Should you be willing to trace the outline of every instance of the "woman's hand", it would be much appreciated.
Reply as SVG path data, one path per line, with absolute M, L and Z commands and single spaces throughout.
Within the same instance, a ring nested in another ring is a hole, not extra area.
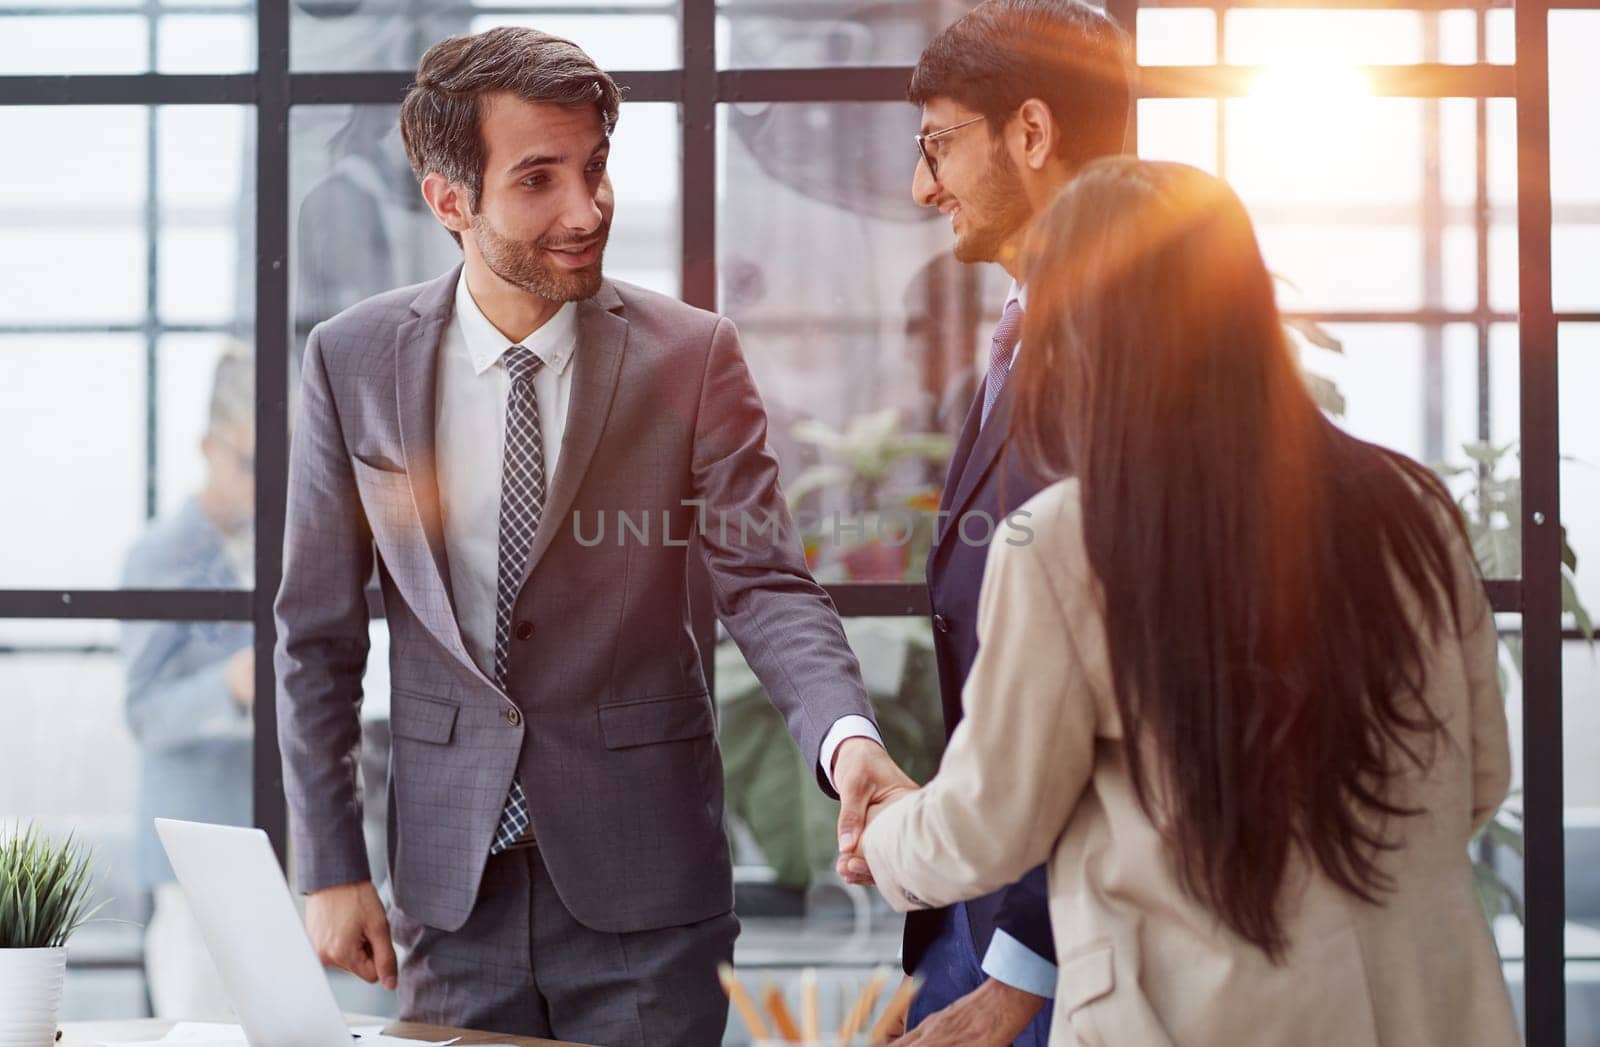
M 914 786 L 902 786 L 887 790 L 868 807 L 866 818 L 868 825 L 889 806 L 916 793 L 920 787 Z
M 870 869 L 858 840 L 852 850 L 839 856 L 837 867 L 838 875 L 847 883 L 870 885 L 874 884 Z M 919 788 L 913 784 L 884 789 L 874 796 L 866 811 L 866 827 L 870 825 L 887 807 L 917 792 Z

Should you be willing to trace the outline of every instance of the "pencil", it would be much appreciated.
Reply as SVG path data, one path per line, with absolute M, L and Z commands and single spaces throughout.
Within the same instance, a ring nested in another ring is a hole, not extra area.
M 886 972 L 881 968 L 875 971 L 848 1012 L 839 1032 L 839 1040 L 842 1047 L 849 1043 L 872 1012 L 887 978 Z
M 818 1008 L 818 995 L 817 974 L 814 968 L 808 968 L 803 971 L 800 979 L 802 1014 L 802 1037 L 807 1044 L 814 1043 L 819 1039 L 820 1027 Z
M 763 1002 L 779 1036 L 786 1042 L 800 1043 L 802 1039 L 801 1032 L 787 1006 L 782 992 L 777 985 L 769 983 L 765 988 Z
M 753 1038 L 757 1040 L 768 1039 L 769 1035 L 759 1012 L 735 973 L 731 965 L 724 963 L 718 966 L 719 979 L 730 1000 L 750 1030 Z
M 892 996 L 868 1035 L 869 1044 L 878 1045 L 886 1043 L 889 1031 L 906 1013 L 922 982 L 920 978 L 913 977 L 903 980 Z

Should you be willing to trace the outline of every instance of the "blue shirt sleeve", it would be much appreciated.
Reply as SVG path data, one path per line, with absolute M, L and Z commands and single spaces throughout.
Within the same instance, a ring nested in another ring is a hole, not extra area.
M 994 979 L 1012 987 L 1048 999 L 1053 999 L 1056 992 L 1057 966 L 1029 949 L 1004 930 L 996 929 L 981 964 L 983 971 Z

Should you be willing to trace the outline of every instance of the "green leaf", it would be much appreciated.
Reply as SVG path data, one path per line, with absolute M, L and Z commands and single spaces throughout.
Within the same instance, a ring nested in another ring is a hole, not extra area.
M 1347 409 L 1346 399 L 1331 379 L 1307 371 L 1302 373 L 1314 400 L 1321 409 L 1337 417 L 1343 417 Z
M 1562 564 L 1569 570 L 1575 572 L 1577 568 L 1577 555 L 1568 541 L 1568 530 L 1564 524 L 1559 528 Z
M 823 489 L 847 486 L 850 482 L 853 475 L 850 470 L 841 465 L 833 464 L 818 464 L 806 468 L 787 489 L 786 496 L 791 509 L 797 506 L 809 495 Z
M 1329 351 L 1342 354 L 1344 350 L 1343 342 L 1316 321 L 1302 318 L 1285 320 L 1285 325 L 1299 334 L 1310 344 Z
M 1525 854 L 1525 847 L 1523 834 L 1520 829 L 1501 822 L 1497 817 L 1484 827 L 1483 836 L 1499 846 L 1507 848 L 1522 858 Z
M 944 433 L 911 433 L 897 435 L 889 442 L 898 459 L 918 457 L 940 462 L 946 459 L 952 451 L 954 440 Z
M 1582 604 L 1577 594 L 1574 575 L 1569 571 L 1563 570 L 1561 580 L 1562 611 L 1573 615 L 1576 626 L 1588 642 L 1593 643 L 1595 638 L 1593 622 L 1589 612 Z
M 815 447 L 825 456 L 825 463 L 814 468 L 827 470 L 816 474 L 809 469 L 787 494 L 791 507 L 820 487 L 837 487 L 847 490 L 850 498 L 844 512 L 881 509 L 889 503 L 884 488 L 897 464 L 912 458 L 941 463 L 948 458 L 953 445 L 951 437 L 937 432 L 900 432 L 901 414 L 895 407 L 861 414 L 851 419 L 842 432 L 812 418 L 796 423 L 791 430 L 797 439 Z
M 843 435 L 821 422 L 814 419 L 806 419 L 795 424 L 791 431 L 796 440 L 826 449 L 835 449 L 844 443 Z
M 107 904 L 91 905 L 93 855 L 70 835 L 62 844 L 54 844 L 31 824 L 0 842 L 0 948 L 46 948 L 63 946 L 75 931 Z
M 1473 869 L 1476 890 L 1486 922 L 1491 922 L 1502 911 L 1502 892 L 1499 879 L 1491 868 L 1483 863 L 1475 863 Z

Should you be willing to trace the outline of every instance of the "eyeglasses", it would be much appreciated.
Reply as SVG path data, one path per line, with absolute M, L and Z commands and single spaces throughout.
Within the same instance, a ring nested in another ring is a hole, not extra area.
M 927 143 L 931 140 L 938 138 L 985 119 L 985 116 L 978 116 L 954 125 L 935 131 L 927 133 L 919 133 L 914 136 L 922 159 L 927 165 L 930 175 L 937 180 L 937 165 L 934 155 L 929 149 Z

